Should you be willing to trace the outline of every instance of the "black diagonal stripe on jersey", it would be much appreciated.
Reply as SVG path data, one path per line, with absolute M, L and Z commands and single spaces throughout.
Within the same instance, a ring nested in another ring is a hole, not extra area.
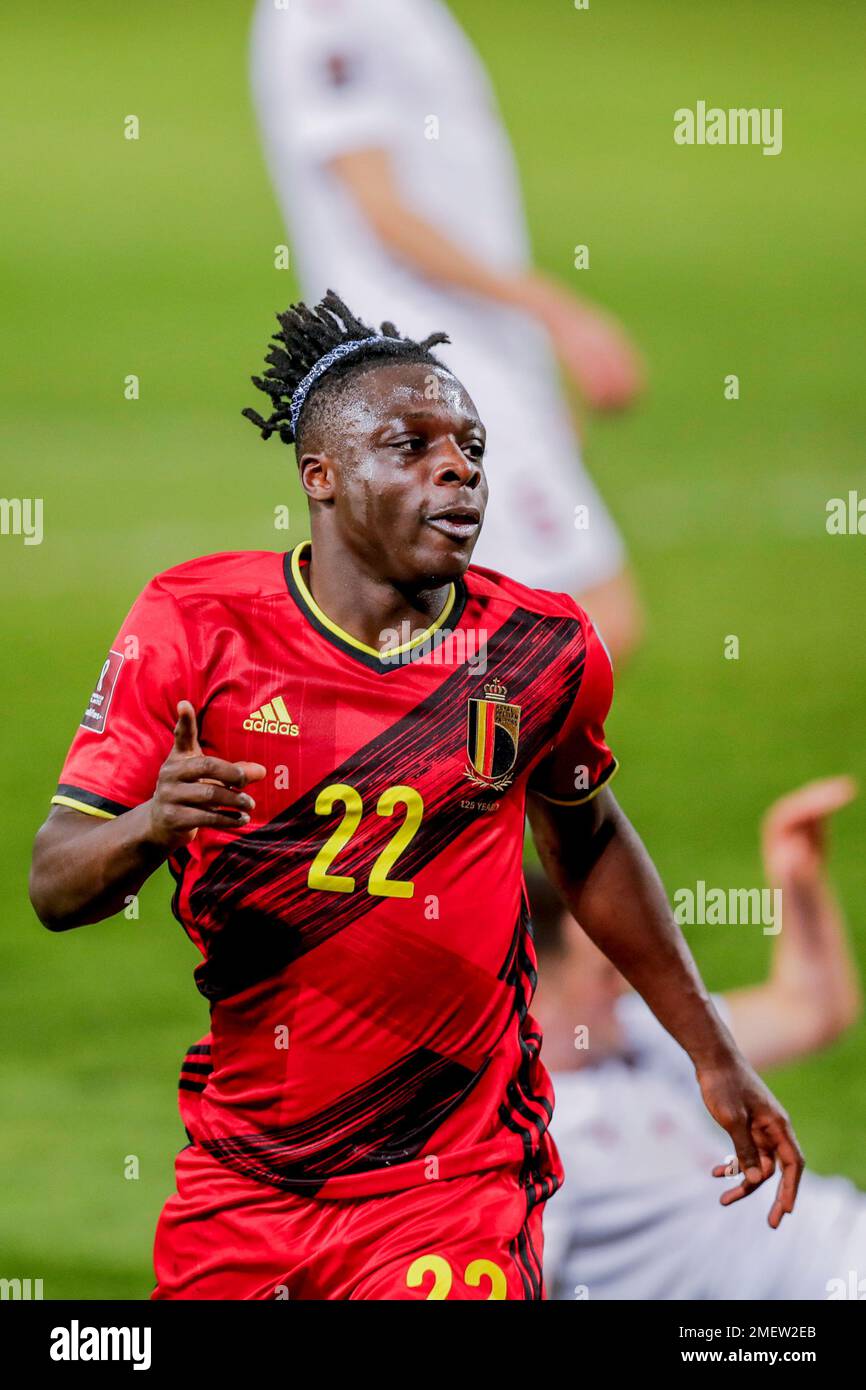
M 506 982 L 510 982 L 510 975 L 515 961 L 520 935 L 523 929 L 523 914 L 519 911 L 515 926 L 504 961 L 497 974 L 497 979 Z
M 517 1269 L 520 1276 L 523 1287 L 524 1297 L 527 1301 L 533 1301 L 533 1290 L 532 1285 L 527 1273 L 526 1267 L 523 1261 L 517 1238 L 513 1238 L 509 1245 L 509 1254 Z
M 418 1156 L 427 1140 L 474 1087 L 486 1068 L 486 1062 L 475 1072 L 426 1048 L 418 1048 L 358 1087 L 338 1097 L 331 1105 L 295 1124 L 254 1133 L 200 1140 L 201 1146 L 225 1165 L 260 1181 L 311 1194 L 330 1178 L 362 1173 L 408 1161 Z
M 517 1238 L 518 1244 L 531 1280 L 534 1300 L 540 1300 L 542 1287 L 540 1271 L 536 1272 L 532 1262 L 530 1251 L 531 1245 L 528 1233 L 528 1217 Z
M 540 1035 L 524 1035 L 523 1026 L 537 980 L 533 961 L 526 949 L 526 938 L 529 928 L 528 906 L 525 899 L 520 919 L 524 930 L 520 936 L 514 973 L 511 979 L 515 993 L 515 1012 L 518 1018 L 521 1061 L 517 1076 L 508 1083 L 505 1100 L 498 1111 L 501 1122 L 521 1138 L 524 1152 L 521 1179 L 529 1195 L 530 1206 L 542 1200 L 541 1194 L 534 1190 L 534 1184 L 542 1181 L 538 1172 L 538 1146 L 548 1128 L 553 1112 L 548 1097 L 534 1093 L 531 1083 L 532 1065 L 538 1054 Z M 538 1043 L 533 1046 L 530 1036 L 538 1036 Z
M 527 1217 L 521 1232 L 526 1244 L 528 1266 L 533 1275 L 533 1284 L 535 1291 L 535 1296 L 538 1300 L 542 1300 L 543 1290 L 543 1272 L 542 1265 L 532 1239 L 530 1223 L 530 1215 L 534 1204 L 529 1200 L 527 1208 Z
M 561 725 L 581 684 L 585 655 L 583 632 L 578 619 L 544 617 L 518 608 L 488 642 L 484 678 L 465 665 L 444 679 L 428 698 L 353 754 L 268 824 L 239 837 L 222 851 L 190 895 L 196 927 L 206 939 L 208 958 L 195 972 L 199 990 L 211 1000 L 225 999 L 278 972 L 376 907 L 381 900 L 360 888 L 349 894 L 327 894 L 307 886 L 309 866 L 343 810 L 324 818 L 314 812 L 318 794 L 333 783 L 348 783 L 361 795 L 365 808 L 373 808 L 384 789 L 408 781 L 422 790 L 426 809 L 419 829 L 399 860 L 394 875 L 410 881 L 483 813 L 461 804 L 470 788 L 453 753 L 464 750 L 467 700 L 478 695 L 485 680 L 499 679 L 507 688 L 508 700 L 523 707 L 516 775 L 540 753 Z M 330 871 L 355 877 L 359 885 L 366 884 L 372 863 L 393 835 L 394 821 L 368 812 Z M 444 753 L 459 770 L 445 773 Z
M 540 1033 L 525 1032 L 523 1026 L 537 982 L 537 974 L 533 962 L 526 949 L 526 936 L 520 940 L 516 1011 L 519 1022 L 519 1038 L 521 1053 L 521 1063 L 516 1081 L 510 1084 L 516 1088 L 513 1097 L 509 1086 L 509 1099 L 512 1103 L 513 1110 L 538 1131 L 539 1139 L 544 1135 L 552 1118 L 553 1109 L 547 1097 L 533 1093 L 531 1086 L 532 1068 L 538 1055 L 542 1039 Z M 542 1108 L 543 1116 L 533 1106 Z
M 509 1244 L 509 1252 L 521 1275 L 525 1298 L 534 1301 L 542 1298 L 542 1281 L 540 1267 L 537 1271 L 530 1256 L 530 1249 L 534 1257 L 535 1253 L 528 1238 L 531 1207 L 527 1204 L 527 1210 L 523 1225 L 517 1235 Z

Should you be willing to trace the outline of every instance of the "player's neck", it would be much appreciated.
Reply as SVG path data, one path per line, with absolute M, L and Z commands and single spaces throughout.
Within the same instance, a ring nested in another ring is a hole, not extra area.
M 395 645 L 395 633 L 423 630 L 435 623 L 448 600 L 452 587 L 449 581 L 437 586 L 416 589 L 400 586 L 368 571 L 355 554 L 330 541 L 325 545 L 314 542 L 306 553 L 310 563 L 305 568 L 305 580 L 315 602 L 333 623 L 367 646 L 380 650 Z

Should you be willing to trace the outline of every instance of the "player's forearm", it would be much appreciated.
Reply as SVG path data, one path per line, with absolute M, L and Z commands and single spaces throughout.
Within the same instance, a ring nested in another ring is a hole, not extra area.
M 337 173 L 342 175 L 359 208 L 377 236 L 393 254 L 430 279 L 504 303 L 521 305 L 523 277 L 494 271 L 412 209 L 393 193 L 384 196 L 354 169 L 338 160 L 334 162 Z
M 562 291 L 544 275 L 531 269 L 496 270 L 464 244 L 456 241 L 419 213 L 405 200 L 390 159 L 384 150 L 368 149 L 337 156 L 330 163 L 330 170 L 342 183 L 376 236 L 392 254 L 429 279 L 523 310 L 549 328 L 550 315 L 562 311 Z
M 819 875 L 813 881 L 781 880 L 773 885 L 780 888 L 782 897 L 782 930 L 773 939 L 773 957 L 767 987 L 785 998 L 804 1017 L 810 1019 L 827 1040 L 851 1024 L 857 1016 L 862 1001 L 856 966 L 853 960 L 840 907 L 826 877 Z
M 30 898 L 39 920 L 51 930 L 59 931 L 101 920 L 120 911 L 167 856 L 167 848 L 155 844 L 150 837 L 150 811 L 147 803 L 109 821 L 92 820 L 73 811 L 53 812 L 36 837 L 30 879 Z
M 646 1001 L 658 1019 L 691 1056 L 696 1066 L 713 1066 L 727 1062 L 737 1050 L 733 1038 L 717 1014 L 681 932 L 673 918 L 661 881 L 639 837 L 609 793 L 603 793 L 603 810 L 594 803 L 575 811 L 535 802 L 530 811 L 533 832 L 546 870 L 581 927 Z

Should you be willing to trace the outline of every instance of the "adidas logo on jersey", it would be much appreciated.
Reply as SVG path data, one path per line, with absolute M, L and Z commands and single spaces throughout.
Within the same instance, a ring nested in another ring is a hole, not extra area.
M 253 711 L 243 724 L 244 730 L 291 736 L 299 736 L 299 726 L 293 722 L 282 696 L 276 696 L 270 701 L 263 704 L 261 708 Z

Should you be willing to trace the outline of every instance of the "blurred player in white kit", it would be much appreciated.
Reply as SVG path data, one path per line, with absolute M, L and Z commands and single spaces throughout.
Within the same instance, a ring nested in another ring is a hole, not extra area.
M 360 316 L 378 325 L 387 313 L 407 334 L 422 334 L 446 324 L 453 343 L 442 355 L 470 390 L 488 429 L 490 503 L 475 560 L 533 586 L 567 592 L 589 609 L 615 658 L 628 654 L 639 637 L 640 609 L 620 534 L 581 462 L 569 408 L 559 385 L 557 359 L 592 409 L 616 409 L 628 405 L 641 386 L 640 360 L 613 319 L 533 269 L 518 178 L 511 148 L 485 71 L 470 42 L 441 0 L 259 0 L 251 37 L 253 86 L 269 167 L 291 238 L 304 298 L 313 303 L 334 283 Z M 546 478 L 543 497 L 533 481 L 542 472 Z
M 724 1137 L 704 1109 L 691 1060 L 571 918 L 538 870 L 528 875 L 540 981 L 532 1009 L 544 1032 L 544 1058 L 554 1080 L 555 1102 L 552 1130 L 565 1169 L 565 1183 L 545 1208 L 545 1276 L 550 1298 L 561 1300 L 716 1300 L 861 1299 L 866 1297 L 866 1194 L 844 1178 L 805 1173 L 794 1218 L 775 1231 L 767 1225 L 769 1187 L 728 1208 L 719 1205 L 719 1182 L 711 1175 Z M 761 983 L 714 996 L 714 1003 L 746 1057 L 757 1070 L 804 1057 L 840 1037 L 861 1014 L 861 992 L 841 913 L 826 876 L 824 843 L 827 817 L 850 801 L 856 790 L 849 778 L 831 778 L 802 788 L 774 804 L 763 821 L 763 856 L 768 881 L 782 892 L 782 930 L 774 936 L 770 975 Z M 585 1027 L 589 1046 L 579 1049 L 575 1027 Z

